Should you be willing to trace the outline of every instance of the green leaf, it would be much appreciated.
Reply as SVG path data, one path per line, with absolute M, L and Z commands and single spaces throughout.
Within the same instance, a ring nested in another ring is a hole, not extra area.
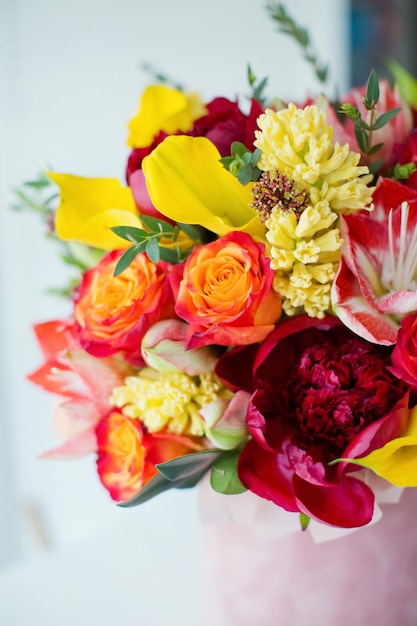
M 261 150 L 258 148 L 257 147 L 253 153 L 252 152 L 250 163 L 253 168 L 255 168 L 258 162 L 261 155 Z
M 366 132 L 360 129 L 355 126 L 354 131 L 356 139 L 357 142 L 360 150 L 365 153 L 367 152 L 368 148 L 369 141 L 368 136 Z
M 149 216 L 145 215 L 141 215 L 141 220 L 146 227 L 151 231 L 155 233 L 162 232 L 172 233 L 174 230 L 174 226 L 170 223 L 160 218 L 156 218 Z
M 379 143 L 374 145 L 367 151 L 367 155 L 370 156 L 378 151 L 382 148 L 384 144 L 383 143 Z
M 247 68 L 247 74 L 249 85 L 252 87 L 256 81 L 256 77 L 252 70 L 250 65 L 248 63 Z
M 374 69 L 372 68 L 368 78 L 366 94 L 366 103 L 369 107 L 374 108 L 374 106 L 379 100 L 380 91 L 379 90 L 379 84 L 378 77 Z
M 252 175 L 253 171 L 252 167 L 248 164 L 243 167 L 238 173 L 237 178 L 242 185 L 245 185 L 252 181 Z
M 380 115 L 376 120 L 374 125 L 374 129 L 377 130 L 388 124 L 401 110 L 401 107 L 397 107 L 389 110 Z
M 263 92 L 266 86 L 268 81 L 268 77 L 264 77 L 256 87 L 253 92 L 252 95 L 253 98 L 261 102 L 263 98 Z
M 192 239 L 198 242 L 202 241 L 201 240 L 201 234 L 199 230 L 194 226 L 190 224 L 178 223 L 179 228 L 187 235 Z
M 211 472 L 210 480 L 212 488 L 219 493 L 228 494 L 235 494 L 242 493 L 247 490 L 241 482 L 238 476 L 237 469 L 238 460 L 240 455 L 241 449 L 239 448 L 223 454 L 214 462 Z
M 301 513 L 299 514 L 301 528 L 304 532 L 306 530 L 308 526 L 310 521 L 310 517 L 305 514 Z
M 116 265 L 114 272 L 114 276 L 117 276 L 123 272 L 134 260 L 137 254 L 143 251 L 144 246 L 136 246 L 136 245 L 127 249 L 123 254 Z
M 161 259 L 171 264 L 176 264 L 180 261 L 181 257 L 179 247 L 169 248 L 163 246 L 159 246 L 159 254 Z
M 231 154 L 234 156 L 238 155 L 238 156 L 242 157 L 248 150 L 244 144 L 240 142 L 236 141 L 234 141 L 231 145 Z
M 147 232 L 142 229 L 136 227 L 124 226 L 116 226 L 110 228 L 115 234 L 124 239 L 133 243 L 140 243 L 143 241 L 149 236 Z
M 235 160 L 236 159 L 232 156 L 227 156 L 229 157 L 223 157 L 218 161 L 227 169 L 229 169 L 229 167 Z
M 156 465 L 158 472 L 135 496 L 124 502 L 118 503 L 118 506 L 125 508 L 139 505 L 165 491 L 173 488 L 177 488 L 181 489 L 194 487 L 208 470 L 210 466 L 221 452 L 213 450 L 205 450 L 176 458 L 168 462 Z
M 119 502 L 118 506 L 125 508 L 127 508 L 139 505 L 149 500 L 165 491 L 175 487 L 174 483 L 165 478 L 162 474 L 158 473 L 149 480 L 145 485 L 135 496 L 124 502 Z
M 403 99 L 413 108 L 417 108 L 417 79 L 403 67 L 398 63 L 392 59 L 387 60 L 387 66 L 394 77 L 397 83 L 399 91 Z
M 156 264 L 159 262 L 160 258 L 160 253 L 159 246 L 158 242 L 156 238 L 149 238 L 146 243 L 146 247 L 145 251 L 148 257 L 152 262 Z
M 186 479 L 192 479 L 198 476 L 200 479 L 222 453 L 220 450 L 204 450 L 186 455 L 181 456 L 156 466 L 163 476 L 171 482 Z

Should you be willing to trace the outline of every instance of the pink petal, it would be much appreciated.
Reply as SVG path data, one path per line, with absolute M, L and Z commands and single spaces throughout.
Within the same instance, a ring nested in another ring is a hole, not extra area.
M 40 458 L 49 459 L 58 459 L 62 460 L 80 457 L 96 451 L 97 446 L 96 442 L 95 427 L 92 426 L 73 438 L 67 441 L 61 445 L 49 451 L 42 454 Z

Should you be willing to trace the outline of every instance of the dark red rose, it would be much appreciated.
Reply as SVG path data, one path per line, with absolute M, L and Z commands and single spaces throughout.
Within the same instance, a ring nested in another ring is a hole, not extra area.
M 369 343 L 355 335 L 331 315 L 322 320 L 300 316 L 279 324 L 261 345 L 254 359 L 252 353 L 246 358 L 241 349 L 234 358 L 233 352 L 221 357 L 217 371 L 224 381 L 228 380 L 228 370 L 234 370 L 230 382 L 233 388 L 255 388 L 248 407 L 247 422 L 252 439 L 246 444 L 239 461 L 239 478 L 248 489 L 290 511 L 298 511 L 328 524 L 343 527 L 365 526 L 372 519 L 375 496 L 368 486 L 355 476 L 356 467 L 346 463 L 328 464 L 336 459 L 363 456 L 397 435 L 408 417 L 408 396 L 406 386 L 388 371 L 391 349 Z M 250 386 L 246 363 L 252 368 L 253 384 Z

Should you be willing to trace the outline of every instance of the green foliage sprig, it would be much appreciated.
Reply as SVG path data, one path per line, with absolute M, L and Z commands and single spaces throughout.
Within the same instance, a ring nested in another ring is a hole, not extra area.
M 367 82 L 366 94 L 362 100 L 367 111 L 370 111 L 370 118 L 368 123 L 363 119 L 360 111 L 355 107 L 348 103 L 340 105 L 340 112 L 346 115 L 354 123 L 354 131 L 357 143 L 360 149 L 365 155 L 370 156 L 382 149 L 383 143 L 372 144 L 373 132 L 385 126 L 401 111 L 401 107 L 397 107 L 389 110 L 377 117 L 376 106 L 379 100 L 380 93 L 378 77 L 374 69 L 372 69 Z M 382 165 L 382 160 L 372 164 L 372 170 L 375 171 Z
M 134 244 L 123 253 L 116 266 L 114 274 L 116 276 L 123 272 L 133 261 L 137 254 L 144 252 L 152 262 L 158 263 L 160 259 L 173 264 L 183 262 L 187 257 L 191 251 L 192 247 L 182 251 L 179 245 L 168 247 L 161 245 L 161 240 L 164 239 L 171 241 L 175 244 L 178 239 L 181 230 L 193 240 L 195 244 L 201 243 L 201 238 L 198 229 L 188 224 L 178 224 L 174 225 L 162 219 L 142 215 L 141 220 L 147 230 L 135 227 L 125 226 L 119 226 L 111 228 L 114 233 L 120 237 Z
M 264 95 L 264 91 L 268 81 L 268 78 L 266 77 L 258 81 L 258 80 L 252 69 L 249 64 L 247 67 L 247 76 L 250 88 L 251 88 L 251 98 L 256 99 L 260 104 L 265 104 L 266 100 Z
M 252 181 L 253 182 L 258 180 L 261 172 L 257 165 L 261 152 L 258 148 L 253 152 L 247 149 L 245 145 L 240 142 L 233 142 L 231 146 L 231 156 L 221 158 L 220 161 L 224 167 L 226 169 L 238 179 L 241 184 L 245 185 Z
M 325 83 L 328 77 L 328 66 L 320 63 L 312 45 L 308 31 L 304 28 L 300 27 L 290 16 L 287 12 L 285 8 L 281 3 L 277 3 L 271 0 L 266 7 L 272 19 L 278 23 L 279 27 L 279 32 L 290 35 L 300 46 L 303 51 L 303 56 L 306 61 L 311 64 L 317 77 L 320 82 Z

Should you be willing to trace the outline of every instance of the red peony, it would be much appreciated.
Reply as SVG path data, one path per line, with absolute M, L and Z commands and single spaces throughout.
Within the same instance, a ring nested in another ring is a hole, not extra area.
M 240 457 L 238 470 L 241 481 L 251 491 L 290 511 L 298 511 L 323 522 L 342 527 L 355 527 L 365 525 L 373 518 L 374 494 L 366 484 L 354 476 L 355 468 L 347 463 L 329 464 L 336 459 L 361 457 L 399 434 L 408 415 L 406 386 L 389 373 L 390 349 L 371 344 L 353 334 L 331 315 L 320 321 L 302 315 L 279 325 L 260 347 L 257 353 L 247 355 L 240 350 L 223 355 L 216 372 L 235 388 L 239 387 L 253 390 L 247 413 L 247 423 L 252 438 L 245 447 Z M 253 364 L 251 382 L 247 371 Z

